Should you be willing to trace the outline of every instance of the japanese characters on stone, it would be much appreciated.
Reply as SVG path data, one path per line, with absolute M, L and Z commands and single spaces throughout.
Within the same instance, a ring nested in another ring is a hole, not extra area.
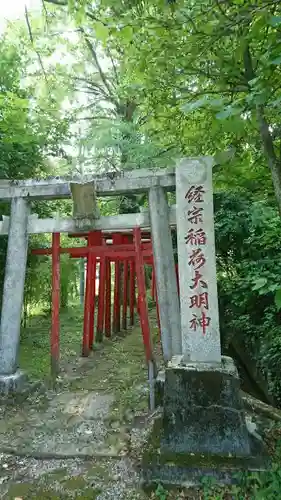
M 201 332 L 204 336 L 211 322 L 210 316 L 208 315 L 209 305 L 208 283 L 204 276 L 204 269 L 206 262 L 206 258 L 204 249 L 207 243 L 207 237 L 206 233 L 201 226 L 204 222 L 204 211 L 203 206 L 205 191 L 203 185 L 192 185 L 186 193 L 185 198 L 188 202 L 187 219 L 189 228 L 185 237 L 185 242 L 187 246 L 188 258 L 188 265 L 192 268 L 193 274 L 192 282 L 188 284 L 190 292 L 189 297 L 189 308 L 192 309 L 192 317 L 189 325 L 191 330 L 195 332 Z

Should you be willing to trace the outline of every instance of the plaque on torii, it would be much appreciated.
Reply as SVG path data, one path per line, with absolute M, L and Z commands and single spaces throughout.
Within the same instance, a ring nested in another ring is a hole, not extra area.
M 78 230 L 94 230 L 95 226 L 95 222 L 100 218 L 100 213 L 97 201 L 95 186 L 95 182 L 71 182 L 70 187 L 73 203 L 73 216 Z

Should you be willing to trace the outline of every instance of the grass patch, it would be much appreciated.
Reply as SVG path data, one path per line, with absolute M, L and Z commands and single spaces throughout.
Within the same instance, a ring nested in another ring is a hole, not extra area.
M 50 314 L 39 313 L 30 317 L 26 328 L 22 329 L 19 358 L 20 367 L 28 373 L 32 379 L 45 379 L 50 374 L 50 341 L 51 321 Z M 78 356 L 81 351 L 83 324 L 83 308 L 78 305 L 69 306 L 66 311 L 61 311 L 60 316 L 60 350 L 62 359 L 72 356 Z

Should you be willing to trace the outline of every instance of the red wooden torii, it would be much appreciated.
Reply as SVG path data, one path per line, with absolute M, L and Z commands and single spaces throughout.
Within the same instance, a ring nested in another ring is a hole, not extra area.
M 86 238 L 88 246 L 80 247 L 60 247 L 60 233 L 52 233 L 52 248 L 41 248 L 32 250 L 33 255 L 52 255 L 52 294 L 51 357 L 51 371 L 54 376 L 59 372 L 59 332 L 60 328 L 59 319 L 60 295 L 60 254 L 66 253 L 75 258 L 87 257 L 86 280 L 84 304 L 84 317 L 82 351 L 82 356 L 88 356 L 93 346 L 94 338 L 94 322 L 96 286 L 96 268 L 98 261 L 100 266 L 99 277 L 99 285 L 97 323 L 96 334 L 99 341 L 104 333 L 106 337 L 111 337 L 111 263 L 115 264 L 113 314 L 112 329 L 115 334 L 121 330 L 120 317 L 120 307 L 122 301 L 122 326 L 125 330 L 127 326 L 127 315 L 128 295 L 130 299 L 130 324 L 134 325 L 134 315 L 136 303 L 135 294 L 135 276 L 137 281 L 138 297 L 137 308 L 140 318 L 146 361 L 153 361 L 153 352 L 146 299 L 144 264 L 153 265 L 153 254 L 150 233 L 142 232 L 137 226 L 131 233 L 104 233 L 100 231 L 94 231 L 69 235 L 69 236 Z M 121 300 L 120 296 L 121 264 L 123 264 L 123 295 Z

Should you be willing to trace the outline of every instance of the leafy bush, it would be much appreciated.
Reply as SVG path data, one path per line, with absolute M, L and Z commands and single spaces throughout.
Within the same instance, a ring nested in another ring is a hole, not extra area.
M 234 336 L 256 361 L 264 373 L 269 385 L 269 389 L 277 401 L 281 404 L 281 388 L 279 380 L 279 369 L 281 358 L 281 317 L 280 313 L 281 303 L 281 261 L 280 257 L 281 239 L 280 219 L 277 210 L 264 201 L 252 202 L 247 195 L 235 193 L 221 193 L 215 197 L 215 219 L 218 285 L 221 334 L 223 346 L 227 347 Z

